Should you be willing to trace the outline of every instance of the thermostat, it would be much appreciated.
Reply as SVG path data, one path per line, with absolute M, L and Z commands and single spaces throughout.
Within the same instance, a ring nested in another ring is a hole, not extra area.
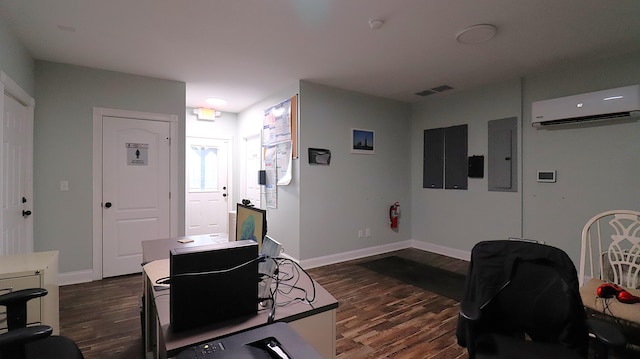
M 556 172 L 555 170 L 553 171 L 537 171 L 537 181 L 539 182 L 554 183 L 556 182 Z

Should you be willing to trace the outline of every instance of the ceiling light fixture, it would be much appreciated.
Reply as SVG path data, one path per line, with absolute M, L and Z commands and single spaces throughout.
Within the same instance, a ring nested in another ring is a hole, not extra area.
M 384 20 L 380 19 L 370 19 L 369 21 L 369 25 L 371 29 L 376 30 L 381 28 L 384 24 Z
M 477 25 L 469 26 L 456 34 L 456 39 L 459 43 L 464 44 L 474 44 L 486 42 L 495 36 L 497 32 L 497 28 L 493 25 L 489 24 L 479 24 Z
M 227 104 L 227 101 L 223 99 L 217 98 L 207 98 L 206 101 L 209 105 L 216 107 L 219 106 L 223 106 Z

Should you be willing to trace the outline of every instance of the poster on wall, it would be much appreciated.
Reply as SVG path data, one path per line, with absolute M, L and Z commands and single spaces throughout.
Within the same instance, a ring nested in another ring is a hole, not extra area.
M 277 174 L 276 167 L 277 151 L 275 145 L 270 147 L 265 147 L 264 152 L 264 159 L 266 179 L 265 190 L 265 197 L 267 205 L 267 208 L 277 208 Z
M 277 185 L 289 185 L 291 181 L 292 177 L 292 165 L 291 154 L 292 148 L 291 141 L 286 141 L 288 142 L 280 143 L 274 147 L 276 147 L 276 165 L 277 181 Z
M 265 110 L 263 122 L 263 146 L 272 146 L 286 142 L 291 142 L 291 154 L 292 158 L 297 158 L 297 96 L 294 96 L 286 100 Z

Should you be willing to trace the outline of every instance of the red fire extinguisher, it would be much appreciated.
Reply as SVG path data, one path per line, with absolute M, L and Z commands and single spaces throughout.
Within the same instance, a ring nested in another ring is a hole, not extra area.
M 395 202 L 394 204 L 390 206 L 389 216 L 391 229 L 396 230 L 398 229 L 398 222 L 400 214 L 400 207 L 399 202 Z

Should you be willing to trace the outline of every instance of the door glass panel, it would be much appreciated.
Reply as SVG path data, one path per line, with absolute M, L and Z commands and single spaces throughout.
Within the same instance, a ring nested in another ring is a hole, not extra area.
M 192 192 L 206 192 L 218 190 L 218 176 L 217 172 L 218 166 L 218 150 L 216 147 L 204 146 L 195 146 L 194 144 L 189 152 L 189 172 L 190 176 L 189 183 L 189 190 Z

